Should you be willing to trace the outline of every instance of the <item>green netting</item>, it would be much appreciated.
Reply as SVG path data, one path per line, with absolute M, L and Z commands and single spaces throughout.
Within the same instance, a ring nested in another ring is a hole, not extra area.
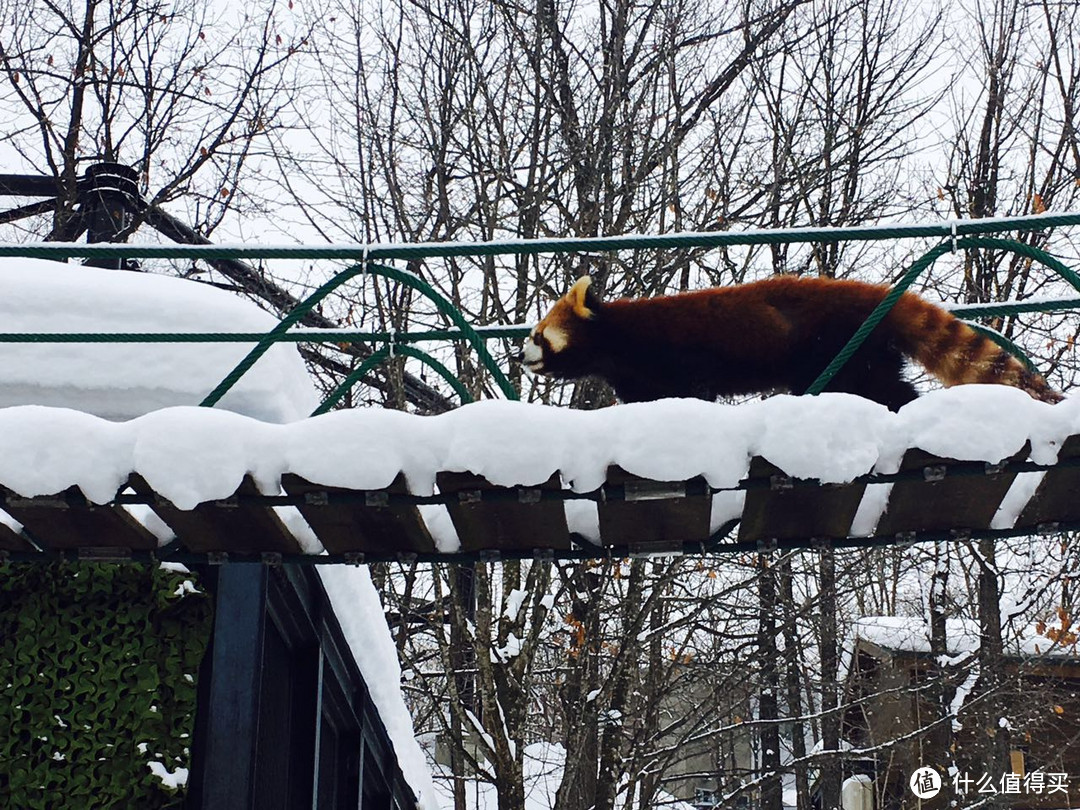
M 197 671 L 210 635 L 211 601 L 196 586 L 194 575 L 174 573 L 158 567 L 59 562 L 48 565 L 0 565 L 0 716 L 8 722 L 7 734 L 0 734 L 0 806 L 24 809 L 147 808 L 181 807 L 184 789 L 169 789 L 147 764 L 157 760 L 170 773 L 189 766 L 196 705 Z

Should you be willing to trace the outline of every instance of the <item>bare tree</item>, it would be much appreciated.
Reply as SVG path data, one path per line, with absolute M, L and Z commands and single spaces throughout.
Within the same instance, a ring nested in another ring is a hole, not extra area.
M 47 234 L 49 239 L 72 240 L 80 233 L 76 189 L 83 168 L 96 163 L 121 163 L 137 169 L 140 192 L 154 206 L 181 201 L 187 206 L 186 216 L 203 235 L 209 234 L 244 197 L 243 181 L 268 144 L 270 135 L 290 126 L 288 107 L 299 84 L 292 68 L 307 36 L 290 15 L 274 11 L 274 3 L 250 4 L 239 9 L 189 2 L 86 0 L 82 3 L 1 3 L 4 24 L 0 37 L 0 66 L 3 72 L 0 106 L 14 123 L 0 139 L 28 168 L 56 179 L 57 199 Z

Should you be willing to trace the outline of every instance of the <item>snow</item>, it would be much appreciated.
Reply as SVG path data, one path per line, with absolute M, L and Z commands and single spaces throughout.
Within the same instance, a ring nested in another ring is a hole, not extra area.
M 886 649 L 903 652 L 930 653 L 929 625 L 921 618 L 875 616 L 861 618 L 856 621 L 853 628 L 853 638 L 864 640 Z M 1055 644 L 1047 635 L 1039 633 L 1033 626 L 1018 633 L 1003 632 L 1006 655 L 1076 657 L 1075 644 Z M 946 620 L 947 660 L 943 663 L 959 663 L 980 648 L 980 632 L 978 622 L 970 619 L 950 618 Z
M 164 786 L 174 790 L 187 784 L 189 772 L 186 768 L 179 767 L 174 771 L 170 772 L 166 766 L 162 763 L 157 761 L 152 761 L 147 764 L 154 776 L 158 777 Z
M 506 598 L 506 607 L 503 615 L 510 621 L 514 623 L 517 619 L 522 605 L 528 594 L 524 589 L 512 589 Z
M 792 476 L 839 483 L 873 471 L 894 471 L 907 448 L 916 447 L 947 457 L 996 463 L 1017 453 L 1029 442 L 1033 461 L 1052 464 L 1065 437 L 1080 432 L 1080 397 L 1050 406 L 1009 387 L 970 385 L 932 392 L 896 412 L 850 394 L 825 394 L 814 398 L 783 396 L 737 405 L 671 399 L 585 412 L 509 401 L 480 401 L 438 416 L 421 416 L 380 409 L 350 409 L 286 424 L 273 424 L 223 410 L 192 407 L 167 408 L 120 423 L 72 410 L 34 406 L 0 409 L 0 483 L 26 497 L 54 494 L 76 484 L 93 503 L 110 501 L 132 471 L 140 473 L 157 492 L 183 509 L 231 495 L 249 474 L 264 493 L 278 493 L 281 474 L 290 470 L 317 484 L 363 490 L 385 488 L 402 472 L 414 494 L 432 495 L 437 471 L 469 471 L 502 486 L 541 484 L 557 471 L 574 491 L 591 491 L 603 483 L 611 464 L 653 480 L 684 480 L 702 474 L 713 488 L 734 488 L 747 473 L 750 457 L 759 454 Z M 588 507 L 574 507 L 567 513 L 577 531 L 591 532 Z M 1018 513 L 1023 502 L 1012 498 L 1010 508 Z M 1007 526 L 1016 514 L 998 516 Z
M 401 692 L 401 671 L 396 649 L 384 618 L 383 609 L 366 567 L 332 566 L 319 566 L 318 570 L 346 639 L 353 652 L 362 675 L 393 745 L 403 775 L 418 797 L 418 810 L 436 810 L 435 794 L 426 760 L 414 733 L 412 722 Z
M 320 401 L 294 344 L 273 346 L 214 408 L 194 408 L 251 349 L 246 343 L 150 344 L 11 343 L 0 345 L 0 452 L 10 452 L 0 476 L 18 493 L 52 494 L 76 484 L 91 501 L 108 502 L 135 470 L 184 510 L 205 500 L 230 496 L 243 476 L 250 474 L 262 491 L 277 494 L 284 465 L 294 461 L 298 472 L 314 456 L 355 449 L 342 436 L 322 446 L 307 447 L 304 421 Z M 26 259 L 0 259 L 0 319 L 10 333 L 221 332 L 268 332 L 278 321 L 252 304 L 213 287 L 175 278 Z M 405 779 L 419 797 L 422 810 L 435 808 L 431 775 L 417 743 L 400 688 L 400 668 L 378 596 L 366 568 L 323 566 L 319 571 L 355 659 L 387 729 Z M 322 550 L 295 508 L 278 511 L 307 551 Z M 147 765 L 167 788 L 186 785 L 189 771 L 153 761 Z M 173 536 L 148 507 L 133 506 L 129 509 L 165 543 Z M 187 579 L 177 587 L 177 596 L 196 589 Z M 282 454 L 274 443 L 297 442 Z M 367 448 L 373 436 L 363 434 L 358 445 Z M 282 434 L 283 423 L 293 423 L 296 429 Z M 164 563 L 172 570 L 188 571 L 180 565 Z
M 71 333 L 268 332 L 278 319 L 234 295 L 211 286 L 168 276 L 103 269 L 43 260 L 0 258 L 0 320 L 6 333 Z M 0 407 L 30 404 L 74 407 L 107 419 L 123 420 L 167 406 L 198 404 L 248 352 L 252 345 L 241 343 L 0 343 Z M 277 344 L 221 400 L 220 407 L 274 422 L 292 421 L 308 415 L 319 404 L 295 344 Z
M 525 794 L 525 802 L 522 810 L 554 810 L 557 791 L 561 780 L 566 756 L 565 749 L 557 743 L 536 742 L 526 745 L 523 751 L 523 771 Z M 465 779 L 466 806 L 473 810 L 496 810 L 498 805 L 495 785 L 475 779 Z M 438 768 L 436 772 L 437 808 L 441 810 L 454 810 L 453 782 L 447 768 Z M 664 791 L 660 791 L 654 801 L 647 806 L 649 810 L 694 810 L 690 804 L 678 800 Z M 625 795 L 620 794 L 616 806 L 628 805 Z M 632 806 L 638 807 L 636 800 Z

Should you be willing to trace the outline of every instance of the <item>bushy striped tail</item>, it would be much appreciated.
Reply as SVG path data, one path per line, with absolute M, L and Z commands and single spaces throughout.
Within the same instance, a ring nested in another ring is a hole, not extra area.
M 901 349 L 947 386 L 970 383 L 984 383 L 1008 385 L 1021 389 L 1037 400 L 1050 403 L 1060 402 L 1064 396 L 1050 387 L 1042 376 L 1029 370 L 1019 359 L 947 311 L 912 294 L 904 294 L 887 317 L 903 342 Z

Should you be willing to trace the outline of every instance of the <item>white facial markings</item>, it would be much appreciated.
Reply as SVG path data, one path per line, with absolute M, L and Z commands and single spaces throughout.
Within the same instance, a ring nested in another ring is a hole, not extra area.
M 530 336 L 524 343 L 522 357 L 523 364 L 527 372 L 531 374 L 538 374 L 543 373 L 543 351 L 537 341 L 537 331 L 534 329 Z
M 531 340 L 525 343 L 523 350 L 523 360 L 526 366 L 532 367 L 538 364 L 542 363 L 543 357 L 542 348 Z
M 542 333 L 551 348 L 552 352 L 557 353 L 565 349 L 569 342 L 566 333 L 562 330 L 555 326 L 551 325 L 545 328 Z

